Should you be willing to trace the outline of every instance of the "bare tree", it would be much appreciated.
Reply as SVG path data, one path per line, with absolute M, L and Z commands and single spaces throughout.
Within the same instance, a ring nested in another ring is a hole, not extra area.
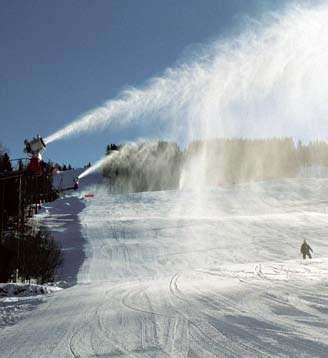
M 2 156 L 5 152 L 9 152 L 8 151 L 2 143 L 0 141 L 0 156 Z

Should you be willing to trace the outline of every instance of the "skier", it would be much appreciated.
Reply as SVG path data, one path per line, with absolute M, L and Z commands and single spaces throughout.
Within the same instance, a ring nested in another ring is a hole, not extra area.
M 310 251 L 313 252 L 312 248 L 309 245 L 306 241 L 305 238 L 301 246 L 300 252 L 301 252 L 303 256 L 303 260 L 304 258 L 305 260 L 307 255 L 311 260 L 312 257 Z

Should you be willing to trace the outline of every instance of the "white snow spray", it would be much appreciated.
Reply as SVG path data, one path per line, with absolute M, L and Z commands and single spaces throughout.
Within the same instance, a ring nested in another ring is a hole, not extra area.
M 102 158 L 96 162 L 90 167 L 88 168 L 84 171 L 78 176 L 78 179 L 81 179 L 95 172 L 100 171 L 107 162 L 109 158 L 110 157 L 106 157 Z
M 328 4 L 313 6 L 294 6 L 286 10 L 281 14 L 270 14 L 261 23 L 251 24 L 238 38 L 222 40 L 205 47 L 191 60 L 174 68 L 167 69 L 161 77 L 153 78 L 141 88 L 128 88 L 113 99 L 81 116 L 65 127 L 46 138 L 47 144 L 60 139 L 85 132 L 98 130 L 111 125 L 115 120 L 115 125 L 128 126 L 132 120 L 163 120 L 171 130 L 172 139 L 189 139 L 220 136 L 290 136 L 305 138 L 327 136 L 328 130 L 326 123 L 328 112 L 327 102 L 328 98 Z
M 108 155 L 102 158 L 96 162 L 90 167 L 88 168 L 77 177 L 81 179 L 95 172 L 101 171 L 105 166 L 109 164 L 113 161 L 118 160 L 120 161 L 124 159 L 130 151 L 134 151 L 135 152 L 137 147 L 137 143 L 129 143 L 131 144 L 126 144 L 121 150 L 117 151 L 113 151 Z
M 151 187 L 151 176 L 155 181 L 158 186 L 163 181 L 163 187 L 167 187 L 167 185 L 175 180 L 177 182 L 177 178 L 173 178 L 172 170 L 169 163 L 175 160 L 179 157 L 179 151 L 177 146 L 175 143 L 171 143 L 158 141 L 146 141 L 140 142 L 128 143 L 118 149 L 120 150 L 114 150 L 108 155 L 98 161 L 79 175 L 79 180 L 95 172 L 107 169 L 112 174 L 117 170 L 125 172 L 129 172 L 129 176 L 135 177 L 139 175 L 138 179 L 143 180 L 140 176 L 147 172 L 147 182 Z M 129 183 L 124 183 L 128 186 L 132 187 L 133 183 L 132 181 Z M 166 175 L 169 171 L 170 175 Z M 165 176 L 166 180 L 162 180 Z
M 237 37 L 218 41 L 206 46 L 186 62 L 174 68 L 167 69 L 161 77 L 151 79 L 141 88 L 129 88 L 99 107 L 85 114 L 64 128 L 45 139 L 47 143 L 84 132 L 98 130 L 115 123 L 115 127 L 128 126 L 133 121 L 148 121 L 151 127 L 154 120 L 165 126 L 170 139 L 185 145 L 196 139 L 208 139 L 220 137 L 291 137 L 303 139 L 324 139 L 328 134 L 327 118 L 328 114 L 328 23 L 328 3 L 321 3 L 315 6 L 301 6 L 293 5 L 279 14 L 270 14 L 260 22 L 249 24 L 247 30 Z M 181 176 L 180 187 L 201 187 L 205 185 L 206 145 L 203 150 L 188 166 Z

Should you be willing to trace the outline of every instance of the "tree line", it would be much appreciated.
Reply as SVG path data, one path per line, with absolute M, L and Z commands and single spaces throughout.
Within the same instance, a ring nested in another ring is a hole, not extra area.
M 53 281 L 56 270 L 62 262 L 62 253 L 59 244 L 55 241 L 46 228 L 37 229 L 30 227 L 25 231 L 24 235 L 18 235 L 14 231 L 7 232 L 0 242 L 0 282 L 6 282 L 10 280 L 16 281 L 18 276 L 21 281 L 29 281 L 32 279 L 42 284 L 43 283 Z
M 71 165 L 72 164 L 65 165 L 67 164 L 62 164 L 62 165 L 57 163 L 54 165 L 57 170 L 60 171 L 66 171 L 71 170 L 73 169 Z
M 18 161 L 18 166 L 14 167 L 10 161 L 8 153 L 1 151 L 0 156 L 0 282 L 19 279 L 23 281 L 33 279 L 42 283 L 50 280 L 54 277 L 55 271 L 61 261 L 61 256 L 60 247 L 45 229 L 40 229 L 33 227 L 30 219 L 37 210 L 42 202 L 47 202 L 52 201 L 58 198 L 58 194 L 53 187 L 53 182 L 52 178 L 54 166 L 48 163 L 42 163 L 42 171 L 36 175 L 31 172 L 28 168 Z
M 150 191 L 155 190 L 174 189 L 178 187 L 182 157 L 182 153 L 177 144 L 170 142 L 158 141 L 158 142 L 119 146 L 112 144 L 106 148 L 106 154 L 112 157 L 103 171 L 103 175 L 108 178 L 109 184 L 115 191 L 130 192 Z
M 296 142 L 291 138 L 276 138 L 258 139 L 236 138 L 220 138 L 211 140 L 199 140 L 191 142 L 184 151 L 176 143 L 160 141 L 156 143 L 145 143 L 132 146 L 123 146 L 109 143 L 106 148 L 106 155 L 113 156 L 102 173 L 109 179 L 109 184 L 114 188 L 120 188 L 124 191 L 140 191 L 174 189 L 178 187 L 180 176 L 183 170 L 187 170 L 187 175 L 203 175 L 207 185 L 218 185 L 228 183 L 234 183 L 296 177 L 301 167 L 308 166 L 328 166 L 328 142 L 318 141 L 306 143 Z M 193 166 L 194 172 L 190 171 Z
M 309 166 L 313 165 L 322 166 L 328 166 L 328 143 L 324 141 L 319 141 L 311 142 L 305 145 L 300 140 L 297 145 L 298 159 L 302 166 Z

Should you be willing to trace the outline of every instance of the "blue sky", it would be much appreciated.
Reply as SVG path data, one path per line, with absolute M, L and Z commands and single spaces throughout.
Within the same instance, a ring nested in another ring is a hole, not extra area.
M 59 129 L 86 111 L 95 107 L 114 96 L 126 85 L 140 86 L 150 77 L 161 74 L 168 66 L 172 66 L 189 48 L 219 37 L 227 37 L 241 30 L 246 16 L 257 18 L 264 11 L 279 9 L 286 1 L 280 0 L 108 0 L 27 0 L 1 0 L 0 5 L 0 93 L 1 123 L 0 140 L 9 150 L 12 157 L 21 157 L 24 138 L 39 134 L 46 136 Z M 107 143 L 117 143 L 124 140 L 132 140 L 140 135 L 134 127 L 116 132 L 106 130 L 56 142 L 48 146 L 45 157 L 54 161 L 70 163 L 76 166 L 102 157 Z M 151 128 L 143 128 L 143 134 L 147 135 Z

